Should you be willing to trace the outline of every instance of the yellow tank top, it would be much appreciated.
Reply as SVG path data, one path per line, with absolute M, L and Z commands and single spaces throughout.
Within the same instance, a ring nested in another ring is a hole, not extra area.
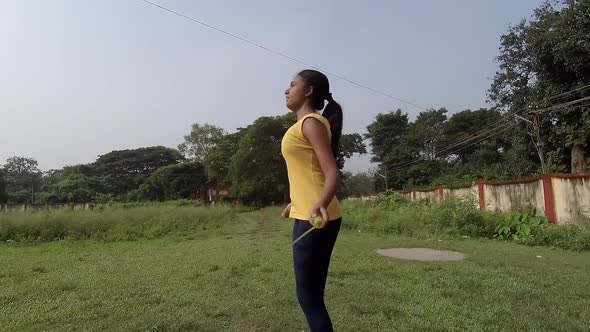
M 325 126 L 331 139 L 331 132 L 329 122 L 323 116 L 314 113 L 305 116 L 288 129 L 282 140 L 281 151 L 286 162 L 290 187 L 291 208 L 289 217 L 302 220 L 309 220 L 311 216 L 311 210 L 316 203 L 320 200 L 323 193 L 324 181 L 324 176 L 319 163 L 312 146 L 304 136 L 302 130 L 303 123 L 307 118 L 312 117 L 320 121 Z M 341 213 L 338 200 L 335 196 L 327 208 L 330 220 L 335 220 L 341 217 Z

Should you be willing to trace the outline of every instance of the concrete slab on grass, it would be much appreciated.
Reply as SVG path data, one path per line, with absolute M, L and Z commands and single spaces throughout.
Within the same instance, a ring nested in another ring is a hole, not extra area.
M 459 261 L 464 259 L 465 255 L 459 252 L 438 250 L 431 249 L 425 248 L 390 248 L 388 249 L 381 249 L 377 250 L 377 254 L 387 257 L 396 258 L 406 260 L 429 261 Z

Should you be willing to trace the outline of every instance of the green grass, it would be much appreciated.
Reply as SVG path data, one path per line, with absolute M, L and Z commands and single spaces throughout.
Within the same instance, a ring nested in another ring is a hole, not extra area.
M 280 209 L 268 209 L 255 212 L 239 213 L 224 211 L 228 217 L 203 218 L 209 226 L 215 219 L 222 227 L 190 227 L 185 236 L 182 227 L 152 239 L 138 237 L 133 240 L 105 241 L 101 239 L 52 241 L 47 243 L 15 242 L 0 244 L 0 331 L 102 331 L 299 331 L 307 329 L 295 296 L 291 251 L 291 222 L 278 217 Z M 421 239 L 361 231 L 347 226 L 341 233 L 334 252 L 327 290 L 327 303 L 337 331 L 589 331 L 590 326 L 590 253 L 521 245 L 497 240 L 430 237 L 425 233 Z M 468 255 L 464 262 L 442 263 L 411 262 L 384 258 L 375 254 L 375 250 L 383 247 L 424 247 L 457 250 Z M 145 210 L 127 209 L 126 219 L 156 218 Z M 213 209 L 198 208 L 180 215 L 218 213 Z M 166 210 L 172 217 L 178 212 Z M 122 224 L 135 222 L 123 220 Z

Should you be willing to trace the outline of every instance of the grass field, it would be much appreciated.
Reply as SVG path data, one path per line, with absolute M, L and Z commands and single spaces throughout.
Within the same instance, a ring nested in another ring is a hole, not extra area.
M 167 221 L 147 210 L 136 210 L 137 214 L 152 221 L 138 233 L 139 221 L 123 233 L 136 235 L 117 237 L 106 228 L 99 229 L 104 236 L 37 243 L 31 242 L 4 242 L 0 244 L 0 331 L 104 331 L 306 331 L 306 325 L 295 296 L 291 251 L 291 222 L 279 217 L 280 209 L 268 209 L 252 212 L 216 212 L 201 208 L 176 208 L 178 216 L 176 226 L 166 228 Z M 335 248 L 327 289 L 327 303 L 337 331 L 590 331 L 590 253 L 519 245 L 509 242 L 480 239 L 420 239 L 343 229 Z M 384 258 L 375 254 L 375 249 L 400 246 L 450 249 L 463 252 L 468 256 L 464 262 L 444 263 L 411 262 Z M 106 213 L 107 217 L 91 214 L 99 223 L 120 218 L 133 218 L 135 209 Z M 201 218 L 198 223 L 182 226 L 182 220 L 194 219 L 193 212 L 200 216 L 213 213 L 213 218 Z

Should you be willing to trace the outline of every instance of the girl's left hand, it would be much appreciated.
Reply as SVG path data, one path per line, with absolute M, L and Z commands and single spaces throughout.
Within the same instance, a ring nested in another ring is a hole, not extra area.
M 313 225 L 313 219 L 317 216 L 321 216 L 326 225 L 329 221 L 329 217 L 328 213 L 327 208 L 320 203 L 319 202 L 314 205 L 314 206 L 311 211 L 311 215 L 309 220 L 312 225 Z

